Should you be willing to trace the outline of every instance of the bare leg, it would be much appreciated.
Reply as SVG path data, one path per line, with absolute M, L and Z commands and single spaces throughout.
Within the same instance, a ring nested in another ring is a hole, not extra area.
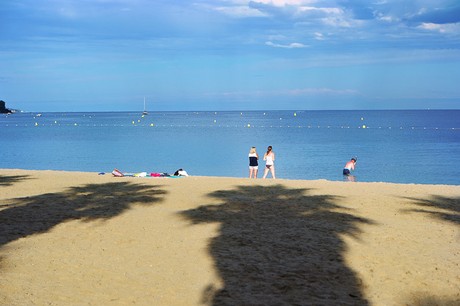
M 254 169 L 254 178 L 257 179 L 258 169 Z
M 266 167 L 265 166 L 264 171 L 263 179 L 265 179 L 268 173 L 269 169 Z
M 274 164 L 270 169 L 272 176 L 273 179 L 276 179 L 275 174 L 275 169 Z

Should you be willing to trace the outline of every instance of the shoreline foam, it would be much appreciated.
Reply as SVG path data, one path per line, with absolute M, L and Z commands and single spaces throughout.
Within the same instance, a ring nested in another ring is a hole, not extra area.
M 316 181 L 321 182 L 331 182 L 367 184 L 379 184 L 402 185 L 410 185 L 433 186 L 454 186 L 452 187 L 460 186 L 460 184 L 429 183 L 404 183 L 398 182 L 376 181 L 348 181 L 344 179 L 342 180 L 331 180 L 323 178 L 315 179 L 278 178 L 274 181 L 285 181 L 314 182 Z M 0 168 L 0 172 L 3 171 L 11 172 L 9 171 L 28 172 L 46 172 L 69 173 L 75 173 L 95 175 L 99 175 L 99 173 L 103 173 L 102 177 L 103 176 L 108 176 L 112 177 L 112 174 L 109 172 L 94 172 L 75 170 L 61 170 L 45 169 L 47 170 L 39 169 L 32 169 L 10 168 Z M 189 175 L 192 177 L 198 178 L 221 179 L 249 179 L 246 177 L 219 176 L 205 175 Z M 166 177 L 152 177 L 149 176 L 145 177 L 133 177 L 135 178 L 144 178 L 149 179 L 168 178 Z M 256 181 L 263 180 L 260 172 Z M 273 179 L 269 176 L 265 179 L 269 181 Z M 131 175 L 126 178 L 134 176 Z

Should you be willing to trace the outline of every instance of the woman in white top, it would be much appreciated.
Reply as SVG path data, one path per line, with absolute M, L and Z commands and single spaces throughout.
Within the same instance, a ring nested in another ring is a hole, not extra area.
M 275 154 L 272 150 L 272 146 L 268 146 L 267 151 L 264 155 L 263 159 L 266 161 L 266 165 L 264 171 L 263 179 L 265 179 L 269 171 L 270 171 L 273 179 L 276 179 L 275 174 L 275 165 L 274 167 Z

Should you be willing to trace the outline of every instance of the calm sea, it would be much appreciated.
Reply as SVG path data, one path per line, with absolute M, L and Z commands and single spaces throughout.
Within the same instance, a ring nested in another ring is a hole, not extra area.
M 276 154 L 276 170 L 278 178 L 343 180 L 341 172 L 344 165 L 351 157 L 358 156 L 358 161 L 355 173 L 356 181 L 378 181 L 402 183 L 460 184 L 460 110 L 401 110 L 395 111 L 270 111 L 194 112 L 151 112 L 143 118 L 141 112 L 52 113 L 20 113 L 0 116 L 0 168 L 41 169 L 101 172 L 111 172 L 115 167 L 124 172 L 172 172 L 183 167 L 190 175 L 244 177 L 248 175 L 248 153 L 251 146 L 255 146 L 261 156 L 270 144 Z

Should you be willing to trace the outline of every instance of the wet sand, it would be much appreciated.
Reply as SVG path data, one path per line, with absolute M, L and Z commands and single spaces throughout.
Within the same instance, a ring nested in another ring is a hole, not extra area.
M 460 305 L 460 186 L 285 180 L 210 177 L 158 178 L 116 178 L 108 174 L 54 171 L 33 171 L 2 169 L 0 173 L 0 305 L 308 305 Z

